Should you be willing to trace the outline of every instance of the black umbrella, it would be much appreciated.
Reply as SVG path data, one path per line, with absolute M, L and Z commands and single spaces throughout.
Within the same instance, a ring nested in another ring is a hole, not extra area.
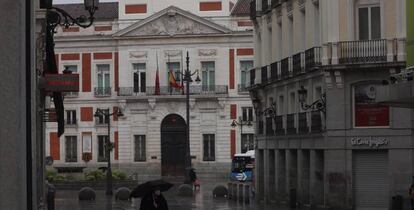
M 133 190 L 131 193 L 131 197 L 143 197 L 148 194 L 152 192 L 153 190 L 158 189 L 162 192 L 169 190 L 169 189 L 174 185 L 161 179 L 158 180 L 155 180 L 149 181 L 139 185 L 135 188 Z

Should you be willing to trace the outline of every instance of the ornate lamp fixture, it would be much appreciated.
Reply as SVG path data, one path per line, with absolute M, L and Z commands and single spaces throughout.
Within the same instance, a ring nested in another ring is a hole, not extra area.
M 301 104 L 302 109 L 305 110 L 312 109 L 310 110 L 322 111 L 324 114 L 326 111 L 326 94 L 324 93 L 320 96 L 322 97 L 318 99 L 312 103 L 308 105 L 307 103 L 306 105 L 307 90 L 302 86 L 301 85 L 301 89 L 298 90 L 299 100 L 299 101 Z
M 59 25 L 63 27 L 67 28 L 76 24 L 77 25 L 83 28 L 85 28 L 89 27 L 93 24 L 94 18 L 95 20 L 94 14 L 98 8 L 99 0 L 84 0 L 84 4 L 85 10 L 87 10 L 89 14 L 89 18 L 84 15 L 75 18 L 62 9 L 51 6 L 48 8 L 47 17 L 48 24 L 54 29 L 55 27 Z

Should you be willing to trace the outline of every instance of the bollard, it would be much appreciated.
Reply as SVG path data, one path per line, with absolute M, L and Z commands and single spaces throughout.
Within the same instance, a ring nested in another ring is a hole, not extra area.
M 55 193 L 56 191 L 54 185 L 50 184 L 47 180 L 46 182 L 47 188 L 47 209 L 50 210 L 54 210 L 55 208 Z

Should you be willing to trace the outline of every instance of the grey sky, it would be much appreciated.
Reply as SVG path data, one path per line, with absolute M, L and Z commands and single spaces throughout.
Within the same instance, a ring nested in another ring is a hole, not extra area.
M 83 0 L 53 0 L 53 4 L 65 4 L 78 3 L 82 3 L 85 1 Z M 99 2 L 114 2 L 117 0 L 99 0 Z

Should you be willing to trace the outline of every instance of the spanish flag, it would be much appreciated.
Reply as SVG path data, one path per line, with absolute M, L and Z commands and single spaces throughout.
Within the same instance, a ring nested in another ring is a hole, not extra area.
M 170 70 L 169 73 L 169 82 L 171 87 L 182 89 L 183 87 L 183 86 L 176 82 L 176 80 L 174 76 L 174 74 L 172 70 Z

